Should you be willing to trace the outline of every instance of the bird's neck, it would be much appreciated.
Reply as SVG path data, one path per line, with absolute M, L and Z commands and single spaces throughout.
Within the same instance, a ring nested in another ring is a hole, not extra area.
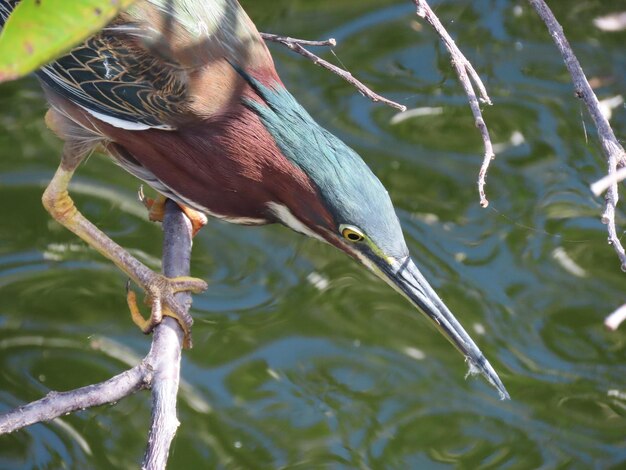
M 236 170 L 224 178 L 232 185 L 232 189 L 241 196 L 252 193 L 257 195 L 253 198 L 259 202 L 257 211 L 263 211 L 268 221 L 282 223 L 298 232 L 317 237 L 312 227 L 331 225 L 332 216 L 325 207 L 317 187 L 306 172 L 286 156 L 276 138 L 267 128 L 258 114 L 248 106 L 239 106 L 232 112 L 219 117 L 211 122 L 207 128 L 211 133 L 211 138 L 204 141 L 211 142 L 211 148 L 208 153 L 216 155 L 214 160 L 228 163 L 228 167 Z

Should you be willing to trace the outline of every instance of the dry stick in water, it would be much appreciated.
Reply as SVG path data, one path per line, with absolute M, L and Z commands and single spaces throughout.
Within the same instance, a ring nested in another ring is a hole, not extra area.
M 336 41 L 332 38 L 325 41 L 310 41 L 281 36 L 267 33 L 261 33 L 262 38 L 267 41 L 276 42 L 284 45 L 290 49 L 312 61 L 315 65 L 319 65 L 337 75 L 352 85 L 364 96 L 375 102 L 380 102 L 404 112 L 407 108 L 403 105 L 388 99 L 374 92 L 364 84 L 353 76 L 351 73 L 332 64 L 309 51 L 302 46 L 336 46 Z
M 543 0 L 529 0 L 530 4 L 536 11 L 546 25 L 558 49 L 573 80 L 576 96 L 582 99 L 588 109 L 598 131 L 602 149 L 608 164 L 608 172 L 607 179 L 597 185 L 606 185 L 605 209 L 601 221 L 606 224 L 610 242 L 617 254 L 621 264 L 622 270 L 626 270 L 626 254 L 617 234 L 615 219 L 615 210 L 619 199 L 618 190 L 618 183 L 624 172 L 622 170 L 618 175 L 617 169 L 626 166 L 626 153 L 616 137 L 608 121 L 602 113 L 600 109 L 598 100 L 589 83 L 580 64 L 570 46 L 563 32 L 562 28 L 547 5 Z M 604 321 L 608 328 L 615 329 L 624 318 L 624 308 L 622 307 Z
M 605 210 L 602 219 L 603 223 L 607 224 L 609 235 L 609 243 L 613 245 L 622 265 L 622 269 L 626 269 L 626 254 L 617 236 L 614 213 L 618 200 L 618 192 L 617 181 L 614 176 L 618 167 L 623 167 L 626 163 L 626 152 L 617 140 L 609 123 L 600 110 L 599 103 L 582 69 L 563 32 L 562 28 L 547 5 L 543 0 L 529 0 L 529 2 L 539 15 L 546 25 L 557 47 L 561 53 L 566 66 L 573 80 L 576 96 L 582 99 L 587 107 L 597 129 L 600 138 L 602 149 L 608 163 L 608 174 L 612 179 L 608 187 Z
M 114 403 L 140 390 L 152 388 L 152 422 L 147 449 L 143 460 L 142 467 L 150 470 L 165 469 L 170 444 L 178 425 L 176 414 L 176 399 L 179 381 L 180 358 L 184 332 L 174 319 L 167 317 L 155 328 L 150 351 L 140 364 L 104 382 L 65 392 L 51 392 L 44 398 L 0 415 L 0 434 L 9 433 L 35 423 L 49 421 L 72 412 L 100 405 Z M 163 226 L 165 234 L 164 241 L 163 270 L 167 276 L 187 275 L 189 271 L 189 263 L 191 248 L 191 225 L 176 205 L 168 201 Z M 190 300 L 178 297 L 178 301 L 188 308 Z
M 480 78 L 471 64 L 462 53 L 425 0 L 413 0 L 417 8 L 416 12 L 418 16 L 426 20 L 435 30 L 442 40 L 452 57 L 452 63 L 468 98 L 476 126 L 479 130 L 484 144 L 485 152 L 477 183 L 481 207 L 487 207 L 489 203 L 485 193 L 486 178 L 490 163 L 495 157 L 488 129 L 482 116 L 479 104 L 472 82 L 476 85 L 479 91 L 481 102 L 491 105 L 491 101 Z

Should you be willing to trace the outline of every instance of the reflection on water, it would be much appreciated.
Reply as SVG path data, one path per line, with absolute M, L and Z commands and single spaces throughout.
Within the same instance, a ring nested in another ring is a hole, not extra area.
M 483 147 L 444 49 L 429 28 L 416 26 L 410 1 L 308 2 L 244 1 L 263 30 L 313 38 L 336 37 L 341 44 L 328 59 L 342 63 L 376 90 L 419 111 L 399 120 L 395 111 L 368 102 L 339 79 L 280 48 L 272 46 L 283 80 L 313 115 L 363 155 L 388 188 L 398 210 L 412 252 L 423 271 L 476 340 L 505 382 L 513 400 L 503 403 L 482 379 L 463 379 L 467 369 L 458 353 L 395 293 L 336 251 L 277 227 L 245 228 L 214 222 L 195 240 L 192 274 L 209 280 L 210 290 L 194 299 L 195 348 L 185 354 L 179 412 L 182 424 L 171 455 L 171 468 L 440 468 L 618 468 L 626 463 L 624 332 L 608 333 L 602 327 L 603 316 L 624 301 L 623 277 L 599 219 L 601 201 L 592 197 L 587 185 L 603 173 L 604 164 L 590 119 L 574 96 L 569 79 L 549 37 L 523 1 L 436 2 L 436 10 L 486 82 L 495 106 L 483 110 L 499 152 L 488 179 L 489 209 L 480 209 L 475 184 Z M 45 106 L 35 81 L 28 79 L 0 87 L 0 406 L 2 411 L 48 393 L 102 380 L 124 369 L 147 351 L 148 341 L 128 321 L 123 293 L 125 279 L 110 265 L 47 217 L 39 198 L 57 163 L 60 145 L 42 123 Z M 111 406 L 84 412 L 0 438 L 0 468 L 133 468 L 142 455 L 149 411 L 146 393 Z M 94 156 L 81 169 L 73 189 L 78 204 L 87 216 L 152 267 L 159 267 L 160 232 L 135 201 L 137 182 L 104 159 Z M 554 6 L 589 76 L 603 84 L 596 90 L 601 99 L 626 94 L 625 33 L 604 33 L 593 26 L 592 19 L 617 9 L 615 2 L 577 0 Z M 626 111 L 618 105 L 611 120 L 618 136 L 626 136 Z

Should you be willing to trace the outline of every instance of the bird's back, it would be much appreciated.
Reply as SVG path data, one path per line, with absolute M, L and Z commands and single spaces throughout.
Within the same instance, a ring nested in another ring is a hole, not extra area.
M 256 28 L 236 0 L 143 0 L 136 3 L 101 32 L 39 71 L 37 75 L 53 92 L 88 110 L 95 116 L 116 126 L 136 130 L 144 128 L 172 129 L 196 116 L 203 118 L 223 111 L 240 97 L 245 84 L 233 66 L 277 79 L 271 57 Z M 19 1 L 0 0 L 0 27 Z

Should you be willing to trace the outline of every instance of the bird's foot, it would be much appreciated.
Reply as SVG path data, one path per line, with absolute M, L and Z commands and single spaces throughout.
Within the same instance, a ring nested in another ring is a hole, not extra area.
M 151 306 L 151 313 L 149 318 L 145 319 L 138 308 L 135 292 L 130 289 L 130 282 L 127 286 L 127 301 L 133 322 L 146 334 L 150 333 L 162 320 L 164 316 L 169 316 L 177 320 L 184 332 L 183 347 L 187 349 L 192 347 L 191 328 L 194 319 L 183 306 L 173 297 L 175 293 L 188 291 L 194 293 L 200 293 L 208 287 L 206 282 L 200 279 L 191 277 L 184 277 L 169 278 L 156 273 L 144 287 L 146 294 L 146 302 Z
M 165 214 L 165 205 L 167 198 L 160 194 L 155 198 L 146 197 L 143 192 L 143 185 L 139 190 L 138 195 L 140 200 L 148 210 L 149 220 L 155 222 L 162 222 Z M 190 220 L 192 227 L 192 238 L 196 235 L 204 225 L 206 225 L 208 220 L 205 215 L 186 206 L 177 203 L 181 209 Z

